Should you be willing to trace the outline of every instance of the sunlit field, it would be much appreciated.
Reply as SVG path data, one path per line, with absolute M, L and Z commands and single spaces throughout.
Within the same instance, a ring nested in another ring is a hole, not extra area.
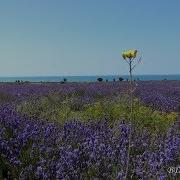
M 129 163 L 127 179 L 168 179 L 179 178 L 177 173 L 180 161 L 180 118 L 178 114 L 180 110 L 180 81 L 145 81 L 133 82 L 135 87 L 134 96 L 134 109 L 133 120 L 130 117 L 129 82 L 120 82 L 73 83 L 57 84 L 59 83 L 0 83 L 0 179 L 78 179 L 108 179 L 123 179 L 125 175 L 125 169 Z M 128 147 L 128 135 L 131 130 L 132 136 L 129 162 L 127 161 Z

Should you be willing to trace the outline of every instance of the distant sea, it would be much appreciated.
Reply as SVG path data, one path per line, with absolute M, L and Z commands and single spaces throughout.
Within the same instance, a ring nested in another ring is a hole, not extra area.
M 67 81 L 68 82 L 96 82 L 99 77 L 103 78 L 103 80 L 113 81 L 114 78 L 117 82 L 120 76 L 121 77 L 125 80 L 129 79 L 129 76 L 127 75 L 104 75 L 100 76 L 100 75 L 98 76 L 44 76 L 20 77 L 0 77 L 0 82 L 14 82 L 17 80 L 23 81 L 38 82 L 59 82 L 64 80 L 64 77 Z M 137 80 L 145 81 L 156 80 L 180 80 L 180 74 L 178 75 L 134 75 L 134 79 Z

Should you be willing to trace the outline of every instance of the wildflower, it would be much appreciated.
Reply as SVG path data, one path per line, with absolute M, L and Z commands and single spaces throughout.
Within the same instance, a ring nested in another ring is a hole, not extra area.
M 128 58 L 129 59 L 136 58 L 137 50 L 134 50 L 130 49 L 132 50 L 123 51 L 122 56 L 124 59 Z

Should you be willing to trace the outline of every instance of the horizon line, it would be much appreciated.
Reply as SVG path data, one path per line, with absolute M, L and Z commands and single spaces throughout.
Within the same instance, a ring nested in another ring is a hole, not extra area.
M 130 76 L 127 74 L 121 74 L 123 75 L 117 74 L 106 74 L 108 75 L 104 74 L 101 74 L 97 75 L 28 75 L 22 76 L 24 75 L 19 75 L 15 76 L 17 75 L 4 76 L 0 76 L 0 78 L 9 78 L 24 77 L 76 77 L 89 76 L 93 77 L 98 76 Z M 180 74 L 133 74 L 133 76 L 169 76 L 180 75 Z

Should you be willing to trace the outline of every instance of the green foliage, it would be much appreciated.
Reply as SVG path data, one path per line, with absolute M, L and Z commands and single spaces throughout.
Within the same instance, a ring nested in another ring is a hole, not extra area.
M 18 109 L 21 113 L 25 113 L 31 116 L 37 116 L 37 117 L 51 121 L 56 121 L 60 123 L 64 123 L 65 121 L 73 119 L 77 119 L 83 121 L 88 121 L 89 119 L 93 120 L 104 119 L 106 118 L 109 122 L 110 126 L 115 126 L 119 120 L 130 120 L 130 108 L 129 101 L 127 96 L 121 96 L 109 99 L 100 98 L 96 98 L 94 103 L 88 104 L 78 103 L 77 98 L 81 96 L 84 92 L 80 90 L 77 94 L 69 96 L 64 96 L 64 97 L 59 94 L 51 94 L 44 96 L 38 100 L 30 100 L 21 104 Z M 134 117 L 131 123 L 133 124 L 140 130 L 144 128 L 154 133 L 160 133 L 165 132 L 168 127 L 176 120 L 177 114 L 173 112 L 169 113 L 164 113 L 154 110 L 149 107 L 147 107 L 140 103 L 138 99 L 135 99 L 134 104 Z
M 85 111 L 86 116 L 90 118 L 91 119 L 102 119 L 104 117 L 105 113 L 103 109 L 103 107 L 101 103 L 99 102 L 97 102 L 92 105 L 88 106 L 86 110 Z
M 1 153 L 0 155 L 0 179 L 3 179 L 3 177 L 7 177 L 8 175 L 8 171 L 10 171 L 10 169 L 9 165 L 8 165 L 6 160 L 1 156 Z
M 177 114 L 173 112 L 172 112 L 168 114 L 157 111 L 155 111 L 148 107 L 143 106 L 139 106 L 137 110 L 135 107 L 134 118 L 135 116 L 134 122 L 135 120 L 135 124 L 138 128 L 139 129 L 145 128 L 153 132 L 160 133 L 165 132 L 170 125 L 176 120 Z
M 2 92 L 0 92 L 0 103 L 3 103 L 1 104 L 5 103 L 12 102 L 16 100 L 15 96 L 11 94 Z
M 66 98 L 56 94 L 51 94 L 53 95 L 48 95 L 36 100 L 35 99 L 24 102 L 20 105 L 17 108 L 18 111 L 24 114 L 27 114 L 32 117 L 37 117 L 51 121 L 57 121 L 61 123 L 65 123 L 64 122 L 68 117 L 68 115 L 70 111 L 70 107 L 67 106 L 66 102 Z M 62 98 L 64 99 L 62 102 Z

